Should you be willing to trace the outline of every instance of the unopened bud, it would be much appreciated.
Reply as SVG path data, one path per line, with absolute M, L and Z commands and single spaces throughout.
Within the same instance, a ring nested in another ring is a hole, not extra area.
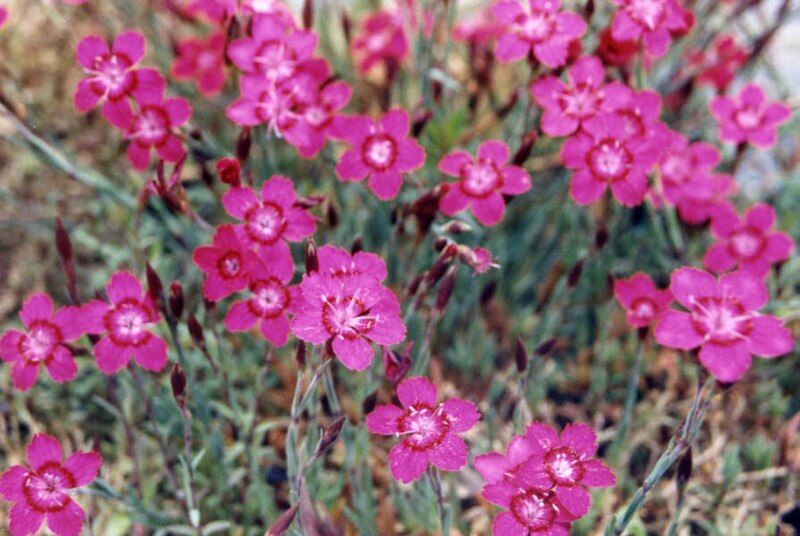
M 349 47 L 349 45 L 352 39 L 352 23 L 350 19 L 347 14 L 343 13 L 341 19 L 342 28 L 345 40 Z
M 595 245 L 597 249 L 602 249 L 608 241 L 609 237 L 609 231 L 605 225 L 601 225 L 598 229 L 595 235 Z
M 284 536 L 292 524 L 294 519 L 295 518 L 299 507 L 299 503 L 294 505 L 278 517 L 278 518 L 267 530 L 264 536 Z
M 177 319 L 181 318 L 184 308 L 184 298 L 182 286 L 179 281 L 173 281 L 170 285 L 170 295 L 168 301 L 170 310 L 173 316 Z
M 238 186 L 241 181 L 241 163 L 235 158 L 226 157 L 216 161 L 216 169 L 221 181 L 222 182 L 231 186 Z
M 383 346 L 381 356 L 384 368 L 384 376 L 393 384 L 398 384 L 410 369 L 412 364 L 410 355 L 413 347 L 413 343 L 408 343 L 402 353 L 398 353 L 392 350 L 387 347 Z
M 56 216 L 55 225 L 55 242 L 56 248 L 67 282 L 67 291 L 74 305 L 79 305 L 80 302 L 77 290 L 77 281 L 73 261 L 73 251 L 71 241 L 68 234 L 63 226 L 60 218 Z
M 157 305 L 160 310 L 164 311 L 164 295 L 162 283 L 156 271 L 152 267 L 148 261 L 146 264 L 146 278 L 148 287 L 147 291 L 151 298 Z
M 676 479 L 676 484 L 678 491 L 678 496 L 682 497 L 687 484 L 691 477 L 693 466 L 693 455 L 691 446 L 689 446 L 686 451 L 680 459 L 677 468 L 675 477 Z
M 205 347 L 205 337 L 203 327 L 192 313 L 189 313 L 187 320 L 187 327 L 190 335 L 197 346 L 202 348 Z
M 545 341 L 539 345 L 535 348 L 534 353 L 539 356 L 544 356 L 550 353 L 555 346 L 556 342 L 557 342 L 555 338 L 552 338 Z
M 325 205 L 325 217 L 329 228 L 335 228 L 339 223 L 339 212 L 334 203 L 330 202 Z
M 568 275 L 567 280 L 567 287 L 571 288 L 575 287 L 579 281 L 584 267 L 584 262 L 581 260 L 571 269 Z
M 173 396 L 181 409 L 185 408 L 186 404 L 186 390 L 187 380 L 185 372 L 180 363 L 176 363 L 173 367 L 170 377 L 170 381 L 172 389 Z
M 448 268 L 447 272 L 443 278 L 438 291 L 436 298 L 434 309 L 441 314 L 446 310 L 452 295 L 454 288 L 456 279 L 457 265 L 453 265 Z
M 356 236 L 356 237 L 351 244 L 350 250 L 351 254 L 355 254 L 363 250 L 363 238 L 360 236 Z
M 313 23 L 314 7 L 313 0 L 305 0 L 303 5 L 302 16 L 303 28 L 307 30 L 313 27 Z
M 537 134 L 535 130 L 533 130 L 523 135 L 521 143 L 512 160 L 513 165 L 522 166 L 530 155 L 537 139 Z
M 376 406 L 377 398 L 377 391 L 374 391 L 366 397 L 362 402 L 362 414 L 366 415 L 372 412 Z
M 248 161 L 252 144 L 252 135 L 250 127 L 243 127 L 237 140 L 236 147 L 236 157 L 240 163 L 244 163 Z
M 472 227 L 468 224 L 457 220 L 451 220 L 445 224 L 442 228 L 442 232 L 449 234 L 457 235 L 472 231 Z
M 523 373 L 527 369 L 528 361 L 528 355 L 523 342 L 521 338 L 518 338 L 516 342 L 515 349 L 515 360 L 518 372 Z
M 432 111 L 428 110 L 424 110 L 419 113 L 413 118 L 411 130 L 412 137 L 418 137 L 422 132 L 427 124 L 433 116 Z
M 316 244 L 313 239 L 307 239 L 305 243 L 304 254 L 305 252 L 305 263 L 306 273 L 309 274 L 318 271 L 319 267 L 318 259 L 317 254 L 317 248 Z
M 295 360 L 298 366 L 298 369 L 304 369 L 307 359 L 307 350 L 305 341 L 300 340 L 297 346 L 295 356 Z
M 497 283 L 494 279 L 484 286 L 481 292 L 479 299 L 480 305 L 486 307 L 493 298 L 496 292 L 497 288 Z
M 346 419 L 346 416 L 341 416 L 325 429 L 317 447 L 315 454 L 315 457 L 322 455 L 336 440 L 338 438 Z

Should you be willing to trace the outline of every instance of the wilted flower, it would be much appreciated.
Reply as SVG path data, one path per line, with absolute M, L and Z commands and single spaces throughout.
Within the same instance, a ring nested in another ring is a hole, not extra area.
M 614 294 L 618 302 L 626 311 L 628 324 L 632 327 L 637 328 L 647 327 L 657 321 L 661 314 L 668 309 L 673 300 L 672 293 L 668 289 L 659 290 L 648 275 L 643 273 L 637 273 L 627 279 L 618 279 L 614 281 Z
M 433 383 L 423 377 L 412 377 L 401 382 L 397 387 L 397 396 L 402 407 L 391 405 L 380 405 L 366 416 L 366 427 L 373 433 L 399 437 L 399 443 L 392 448 L 389 454 L 391 472 L 395 479 L 407 483 L 418 479 L 431 463 L 438 468 L 447 471 L 457 471 L 467 464 L 469 448 L 459 435 L 471 429 L 480 420 L 480 414 L 473 403 L 459 398 L 452 398 L 437 404 L 437 390 Z
M 703 259 L 703 264 L 710 270 L 717 273 L 731 270 L 736 268 L 750 272 L 757 276 L 765 276 L 772 264 L 788 259 L 793 248 L 792 238 L 785 233 L 772 230 L 776 220 L 775 210 L 767 204 L 755 204 L 740 218 L 732 208 L 717 211 L 712 220 L 711 229 L 714 236 L 717 240 L 708 250 Z
M 76 488 L 87 486 L 95 479 L 103 462 L 102 457 L 98 452 L 77 451 L 64 461 L 61 446 L 57 439 L 45 434 L 35 434 L 27 448 L 28 466 L 14 464 L 0 476 L 0 494 L 3 500 L 13 502 L 8 519 L 10 536 L 23 536 L 36 533 L 44 521 L 55 536 L 77 536 L 81 533 L 85 514 L 82 508 L 71 497 Z
M 505 207 L 504 195 L 520 195 L 531 189 L 531 177 L 523 168 L 509 164 L 510 153 L 507 144 L 497 140 L 489 140 L 479 146 L 476 159 L 465 151 L 452 152 L 443 157 L 438 166 L 439 170 L 450 176 L 458 178 L 458 182 L 447 183 L 447 189 L 439 202 L 439 208 L 445 215 L 453 215 L 470 207 L 476 218 L 483 224 L 489 226 L 497 224 L 502 218 Z
M 736 98 L 724 97 L 718 97 L 711 104 L 711 113 L 719 122 L 718 136 L 721 141 L 739 144 L 747 142 L 757 147 L 768 148 L 775 144 L 777 135 L 777 127 L 789 121 L 791 114 L 791 108 L 785 104 L 778 102 L 768 102 L 761 86 L 752 83 L 745 86 Z
M 780 319 L 756 312 L 768 302 L 769 296 L 766 284 L 757 276 L 742 271 L 726 274 L 717 279 L 709 273 L 693 268 L 683 267 L 672 273 L 670 289 L 675 299 L 686 311 L 671 309 L 663 314 L 655 330 L 656 341 L 661 345 L 684 350 L 700 347 L 699 360 L 720 382 L 731 383 L 739 380 L 751 365 L 752 354 L 767 358 L 779 356 L 790 352 L 793 344 L 791 334 Z
M 38 293 L 28 297 L 18 315 L 27 329 L 23 331 L 12 329 L 5 332 L 0 340 L 0 358 L 11 365 L 11 374 L 15 388 L 24 391 L 28 389 L 37 381 L 40 366 L 44 365 L 53 380 L 60 383 L 74 379 L 77 372 L 77 365 L 70 349 L 65 343 L 79 338 L 84 334 L 83 323 L 79 307 L 65 307 L 55 311 L 51 298 L 46 293 Z

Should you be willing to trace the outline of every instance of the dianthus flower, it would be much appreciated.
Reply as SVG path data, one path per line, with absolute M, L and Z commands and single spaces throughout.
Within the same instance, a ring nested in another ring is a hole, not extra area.
M 659 94 L 650 90 L 635 91 L 623 84 L 612 82 L 605 86 L 606 97 L 603 101 L 603 111 L 613 112 L 625 121 L 625 132 L 630 136 L 642 138 L 653 138 L 658 135 L 660 125 L 661 99 Z
M 762 88 L 756 84 L 752 83 L 745 86 L 736 98 L 724 97 L 718 97 L 711 104 L 711 113 L 719 122 L 718 136 L 721 141 L 739 144 L 747 142 L 759 148 L 769 148 L 775 144 L 777 135 L 777 128 L 791 119 L 791 108 L 784 103 L 767 101 Z
M 712 174 L 704 177 L 699 184 L 695 181 L 696 188 L 686 189 L 681 199 L 678 203 L 678 212 L 681 219 L 687 223 L 694 224 L 699 224 L 703 223 L 720 211 L 732 207 L 728 198 L 738 192 L 738 184 L 732 176 L 724 174 Z
M 614 294 L 618 302 L 626 311 L 627 321 L 630 326 L 636 328 L 646 327 L 657 321 L 661 314 L 668 309 L 673 300 L 672 293 L 668 289 L 659 290 L 648 275 L 643 273 L 637 273 L 627 279 L 618 279 L 614 281 Z
M 570 195 L 577 204 L 585 205 L 597 200 L 610 186 L 613 196 L 624 206 L 634 206 L 642 203 L 648 187 L 647 174 L 658 156 L 650 139 L 631 134 L 625 120 L 620 114 L 608 113 L 596 116 L 583 124 L 583 130 L 568 139 L 562 147 L 562 159 L 567 167 L 575 170 L 570 180 Z
M 310 87 L 314 88 L 303 99 L 297 98 L 293 120 L 285 122 L 282 127 L 282 132 L 287 142 L 295 146 L 301 156 L 308 159 L 312 158 L 325 146 L 334 118 L 348 103 L 352 94 L 352 88 L 345 81 L 337 81 L 329 83 L 324 83 L 328 76 L 323 80 L 319 80 L 317 84 Z M 326 67 L 324 74 L 328 75 L 330 70 Z
M 369 275 L 332 276 L 326 273 L 313 272 L 305 276 L 300 286 L 302 297 L 290 325 L 292 333 L 302 340 L 315 344 L 322 344 L 330 341 L 333 354 L 350 370 L 363 370 L 369 366 L 374 353 L 370 341 L 383 345 L 393 345 L 405 339 L 406 329 L 400 317 L 400 308 L 396 297 L 392 291 L 382 286 L 376 277 Z
M 368 187 L 380 200 L 390 200 L 397 196 L 402 186 L 403 174 L 421 168 L 425 161 L 425 151 L 413 138 L 408 137 L 410 128 L 408 112 L 401 109 L 394 109 L 382 115 L 377 121 L 365 116 L 337 116 L 329 128 L 329 137 L 346 141 L 349 145 L 348 150 L 343 153 L 336 167 L 336 173 L 341 180 L 358 182 L 368 177 Z
M 102 115 L 117 128 L 126 129 L 133 118 L 133 112 L 128 98 L 151 100 L 161 95 L 166 87 L 166 80 L 157 70 L 149 68 L 134 68 L 145 55 L 145 38 L 140 32 L 130 31 L 117 35 L 110 49 L 106 40 L 98 36 L 92 35 L 83 38 L 79 43 L 77 49 L 77 60 L 88 76 L 79 82 L 74 98 L 74 103 L 77 109 L 82 112 L 88 111 L 100 103 Z
M 567 136 L 578 130 L 583 122 L 595 116 L 605 109 L 603 105 L 606 101 L 617 102 L 628 97 L 630 92 L 623 84 L 616 82 L 605 84 L 605 71 L 599 59 L 594 56 L 586 56 L 574 63 L 567 71 L 568 85 L 555 76 L 540 77 L 531 87 L 530 91 L 533 98 L 543 109 L 541 124 L 542 130 L 550 136 Z
M 242 0 L 240 10 L 243 15 L 268 15 L 277 16 L 284 19 L 289 24 L 294 24 L 294 18 L 291 12 L 281 0 Z
M 259 262 L 259 258 L 254 251 L 245 245 L 240 239 L 232 225 L 221 225 L 215 232 L 212 245 L 197 246 L 192 255 L 193 260 L 204 273 L 203 295 L 206 300 L 217 302 L 233 293 L 247 288 L 250 281 L 251 272 Z M 290 257 L 288 261 L 273 259 L 273 262 L 292 265 Z
M 776 357 L 790 352 L 793 344 L 791 334 L 779 318 L 757 313 L 769 300 L 768 290 L 763 280 L 755 275 L 741 271 L 726 274 L 717 279 L 707 272 L 693 268 L 683 267 L 672 273 L 670 289 L 675 299 L 686 311 L 671 309 L 663 314 L 655 330 L 655 339 L 660 345 L 685 350 L 700 347 L 699 360 L 718 381 L 732 383 L 740 379 L 750 366 L 753 354 L 767 358 Z
M 38 378 L 40 366 L 44 365 L 52 379 L 59 384 L 76 378 L 77 366 L 71 350 L 65 343 L 79 338 L 84 334 L 79 307 L 64 307 L 55 311 L 51 298 L 46 293 L 38 293 L 29 297 L 24 303 L 19 316 L 25 327 L 25 331 L 10 329 L 0 339 L 0 358 L 11 365 L 11 374 L 14 385 L 17 389 L 24 391 L 30 388 Z
M 451 398 L 441 403 L 437 402 L 436 386 L 425 377 L 413 377 L 404 380 L 397 386 L 396 393 L 402 407 L 391 405 L 381 405 L 366 416 L 366 426 L 370 432 L 383 435 L 397 436 L 400 440 L 389 452 L 390 469 L 394 478 L 404 483 L 412 482 L 422 475 L 430 463 L 443 471 L 458 471 L 468 462 L 468 447 L 459 435 L 471 429 L 480 420 L 480 414 L 473 403 L 459 398 Z
M 185 13 L 193 17 L 202 16 L 210 21 L 221 25 L 228 19 L 236 14 L 238 8 L 237 4 L 237 0 L 191 0 L 184 9 Z
M 689 55 L 688 62 L 690 66 L 697 70 L 695 77 L 696 82 L 701 85 L 711 85 L 719 92 L 724 92 L 733 80 L 737 72 L 745 63 L 749 57 L 749 53 L 747 49 L 738 44 L 734 36 L 730 34 L 722 34 L 717 37 L 711 47 L 706 47 L 695 50 Z
M 183 158 L 186 152 L 180 138 L 174 133 L 175 129 L 188 121 L 192 113 L 192 108 L 188 101 L 182 98 L 174 98 L 164 99 L 163 93 L 138 97 L 139 111 L 128 124 L 126 137 L 130 142 L 127 149 L 128 158 L 134 168 L 138 170 L 146 170 L 151 160 L 151 150 L 155 150 L 158 157 L 168 162 L 178 162 Z
M 361 24 L 361 31 L 354 39 L 352 45 L 353 55 L 357 62 L 358 68 L 361 73 L 366 74 L 375 66 L 381 64 L 390 65 L 390 69 L 394 69 L 405 59 L 409 51 L 409 45 L 403 27 L 402 19 L 399 14 L 380 9 L 366 17 Z
M 151 331 L 152 327 L 160 321 L 161 316 L 150 294 L 144 291 L 138 279 L 131 272 L 113 272 L 106 286 L 106 291 L 110 304 L 100 300 L 94 300 L 84 305 L 81 312 L 85 331 L 91 334 L 105 334 L 93 348 L 98 367 L 104 374 L 112 374 L 127 366 L 132 357 L 143 369 L 157 372 L 163 370 L 167 363 L 167 345 L 163 339 Z
M 226 329 L 233 332 L 249 330 L 257 324 L 262 335 L 274 345 L 280 347 L 286 343 L 289 331 L 288 314 L 293 312 L 300 300 L 299 288 L 288 286 L 294 271 L 293 265 L 282 262 L 272 262 L 271 258 L 256 263 L 250 272 L 249 285 L 250 298 L 232 303 L 224 322 Z
M 634 40 L 630 41 L 626 40 L 623 41 L 614 39 L 611 28 L 608 28 L 600 33 L 598 48 L 596 52 L 597 56 L 607 65 L 620 66 L 626 65 L 632 62 L 639 51 L 640 47 L 638 41 Z
M 706 185 L 713 169 L 720 163 L 721 157 L 719 150 L 712 145 L 705 142 L 695 142 L 690 144 L 685 136 L 677 132 L 664 127 L 659 134 L 659 144 L 661 152 L 657 166 L 664 196 L 668 202 L 674 205 L 679 204 L 684 196 Z
M 176 46 L 178 56 L 175 59 L 170 70 L 171 76 L 177 80 L 194 80 L 198 91 L 205 96 L 212 96 L 220 93 L 225 83 L 225 70 L 224 59 L 226 38 L 224 33 L 218 32 L 212 34 L 205 39 L 197 38 L 188 38 L 178 42 Z
M 452 31 L 452 36 L 454 40 L 467 42 L 474 47 L 485 47 L 488 43 L 502 35 L 503 27 L 495 18 L 489 5 L 469 18 L 458 23 L 454 27 Z
M 280 17 L 272 15 L 255 15 L 253 19 L 250 37 L 245 37 L 232 41 L 228 46 L 227 54 L 237 68 L 247 74 L 256 74 L 268 81 L 275 82 L 291 77 L 299 66 L 305 61 L 311 59 L 317 44 L 317 36 L 314 32 L 295 28 Z
M 477 220 L 487 226 L 496 225 L 502 218 L 505 207 L 504 195 L 520 195 L 531 189 L 531 178 L 523 168 L 508 163 L 510 156 L 509 149 L 505 143 L 495 140 L 489 140 L 479 146 L 476 158 L 464 151 L 454 151 L 443 157 L 438 166 L 440 171 L 459 180 L 453 183 L 447 183 L 447 189 L 439 203 L 440 210 L 447 215 L 453 215 L 470 207 Z
M 511 62 L 521 60 L 532 52 L 534 57 L 545 66 L 555 68 L 565 65 L 568 58 L 570 44 L 584 35 L 587 29 L 587 24 L 577 13 L 561 10 L 561 0 L 527 0 L 527 7 L 517 0 L 502 0 L 494 3 L 492 9 L 496 19 L 505 26 L 505 30 L 499 39 L 495 51 L 496 57 L 502 62 Z
M 788 259 L 793 248 L 792 238 L 785 233 L 772 230 L 776 219 L 775 210 L 767 204 L 755 204 L 740 218 L 732 208 L 717 213 L 713 216 L 711 227 L 712 233 L 717 240 L 708 250 L 703 259 L 703 263 L 707 269 L 717 273 L 729 271 L 735 268 L 750 272 L 757 276 L 765 276 L 771 265 Z
M 2 499 L 13 503 L 9 515 L 9 531 L 11 536 L 24 536 L 36 533 L 44 522 L 56 536 L 80 536 L 85 515 L 82 508 L 72 498 L 75 489 L 88 485 L 95 479 L 103 462 L 102 457 L 98 452 L 76 451 L 64 461 L 61 446 L 56 438 L 41 433 L 33 436 L 27 448 L 27 465 L 13 465 L 0 476 L 0 495 Z
M 352 254 L 343 249 L 330 245 L 324 245 L 317 250 L 318 272 L 336 277 L 342 277 L 360 275 L 366 275 L 375 278 L 379 283 L 384 281 L 388 275 L 385 261 L 379 256 L 373 253 L 361 251 Z
M 612 0 L 618 7 L 613 19 L 611 29 L 613 39 L 617 41 L 642 41 L 645 49 L 650 55 L 658 58 L 664 56 L 669 48 L 672 33 L 681 32 L 688 29 L 692 20 L 690 12 L 683 8 L 679 0 Z
M 297 198 L 291 179 L 277 175 L 263 182 L 259 196 L 249 187 L 233 187 L 223 196 L 222 203 L 228 214 L 244 222 L 236 227 L 242 231 L 241 236 L 259 249 L 260 256 L 265 259 L 291 259 L 291 254 L 286 241 L 297 242 L 313 234 L 316 224 L 316 218 L 305 209 L 296 204 Z

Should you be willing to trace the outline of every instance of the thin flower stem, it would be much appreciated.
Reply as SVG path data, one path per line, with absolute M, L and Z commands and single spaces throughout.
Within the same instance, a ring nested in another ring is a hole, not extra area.
M 338 417 L 342 411 L 340 402 L 336 391 L 333 373 L 333 366 L 324 367 L 323 374 L 323 379 L 327 396 L 331 411 L 333 415 Z M 327 360 L 332 362 L 332 359 Z
M 618 432 L 612 450 L 614 458 L 618 457 L 619 452 L 627 437 L 630 426 L 631 418 L 635 404 L 644 356 L 644 348 L 640 337 L 638 337 L 636 332 L 632 332 L 635 339 L 635 346 L 633 362 L 630 370 L 627 387 L 625 402 Z
M 709 378 L 703 386 L 699 388 L 692 402 L 692 407 L 684 422 L 679 428 L 679 434 L 671 439 L 667 448 L 658 460 L 620 517 L 607 526 L 605 532 L 606 536 L 620 536 L 644 502 L 648 493 L 661 479 L 664 475 L 685 452 L 698 433 L 704 419 L 714 393 L 714 378 Z
M 451 516 L 450 507 L 444 494 L 441 480 L 439 470 L 431 466 L 428 471 L 429 481 L 432 489 L 437 498 L 437 503 L 442 531 L 442 535 L 446 536 L 450 534 L 450 529 L 452 521 Z

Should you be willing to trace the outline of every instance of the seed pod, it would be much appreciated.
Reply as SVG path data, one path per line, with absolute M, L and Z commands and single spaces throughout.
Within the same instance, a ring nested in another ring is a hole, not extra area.
M 384 346 L 380 347 L 382 351 L 381 356 L 384 368 L 384 375 L 393 385 L 398 383 L 410 369 L 412 363 L 410 356 L 411 350 L 413 347 L 413 343 L 408 343 L 405 348 L 402 354 L 396 352 Z
M 236 147 L 236 156 L 240 163 L 245 163 L 248 161 L 252 144 L 252 133 L 250 127 L 243 127 L 237 140 Z
M 339 435 L 346 419 L 346 416 L 341 416 L 325 429 L 317 447 L 314 457 L 318 457 L 321 455 L 335 442 Z
M 317 255 L 317 247 L 315 241 L 312 239 L 307 239 L 305 245 L 304 251 L 305 255 L 305 261 L 306 273 L 309 274 L 318 271 L 319 265 Z
M 189 313 L 187 320 L 187 327 L 190 334 L 193 340 L 199 347 L 204 348 L 205 346 L 205 340 L 203 327 L 192 313 Z
M 164 295 L 162 283 L 157 273 L 152 267 L 148 261 L 146 264 L 146 278 L 148 287 L 147 291 L 151 298 L 157 305 L 160 310 L 164 311 Z
M 557 341 L 554 337 L 545 341 L 535 348 L 534 353 L 539 356 L 544 356 L 550 353 L 555 346 Z
M 350 250 L 351 254 L 355 254 L 363 250 L 363 239 L 360 235 L 355 237 L 355 238 L 351 244 Z
M 494 279 L 485 285 L 482 290 L 479 298 L 479 302 L 483 307 L 487 306 L 494 296 L 496 292 L 497 288 L 497 283 Z
M 186 404 L 186 390 L 187 380 L 185 372 L 180 363 L 176 363 L 173 367 L 170 377 L 170 381 L 172 389 L 173 396 L 181 409 L 185 408 Z
M 334 203 L 328 202 L 325 206 L 325 215 L 327 223 L 329 228 L 334 228 L 338 225 L 339 221 L 339 212 Z
M 170 285 L 170 295 L 168 301 L 170 310 L 173 316 L 177 319 L 181 318 L 184 308 L 184 298 L 182 286 L 179 281 L 173 281 Z
M 601 224 L 597 231 L 595 235 L 595 245 L 598 250 L 603 248 L 607 242 L 609 238 L 609 231 L 605 225 Z
M 377 398 L 377 391 L 374 391 L 366 397 L 362 402 L 362 414 L 366 415 L 372 412 L 376 406 Z
M 343 13 L 341 17 L 341 23 L 345 41 L 349 47 L 352 37 L 352 23 L 350 19 L 347 14 Z
M 80 302 L 77 290 L 77 282 L 73 260 L 73 251 L 71 241 L 68 234 L 62 224 L 60 217 L 56 217 L 55 224 L 55 242 L 56 248 L 67 282 L 67 291 L 74 305 L 79 305 Z
M 422 132 L 429 121 L 433 116 L 432 111 L 428 110 L 423 110 L 414 117 L 412 123 L 411 131 L 412 137 L 418 137 Z
M 524 343 L 521 338 L 517 338 L 515 349 L 515 358 L 517 369 L 519 373 L 523 373 L 527 369 L 528 361 L 528 357 L 527 352 L 525 348 Z
M 267 530 L 263 536 L 283 536 L 291 526 L 299 508 L 299 504 L 295 504 L 281 515 L 278 518 Z
M 579 281 L 583 271 L 584 263 L 582 259 L 571 269 L 568 275 L 567 282 L 567 286 L 570 288 L 574 288 Z
M 238 186 L 241 181 L 241 163 L 236 158 L 225 157 L 217 161 L 216 168 L 218 174 L 222 182 L 231 186 Z
M 681 500 L 687 484 L 691 477 L 693 466 L 693 458 L 691 445 L 679 460 L 675 476 L 679 500 Z
M 441 314 L 445 312 L 450 300 L 455 286 L 456 274 L 458 267 L 457 265 L 451 265 L 448 269 L 440 284 L 435 303 L 434 310 Z

